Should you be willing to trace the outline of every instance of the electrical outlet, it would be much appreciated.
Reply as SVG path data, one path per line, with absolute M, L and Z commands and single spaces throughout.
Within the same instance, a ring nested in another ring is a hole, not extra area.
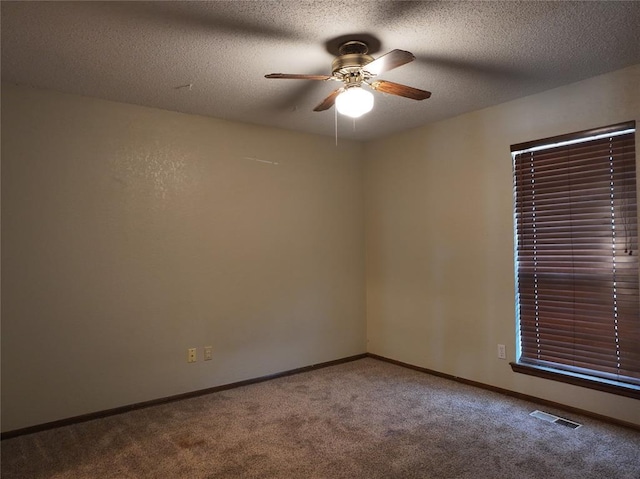
M 504 344 L 498 344 L 498 358 L 501 359 L 506 359 L 506 349 Z
M 205 361 L 209 360 L 212 360 L 212 354 L 213 350 L 212 346 L 205 346 L 204 349 L 204 359 Z
M 188 361 L 189 363 L 196 362 L 196 348 L 189 348 L 188 351 Z

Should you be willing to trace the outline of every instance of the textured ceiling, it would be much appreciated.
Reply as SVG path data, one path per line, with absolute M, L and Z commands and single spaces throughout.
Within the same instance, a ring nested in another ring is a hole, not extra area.
M 330 74 L 332 40 L 348 34 L 365 34 L 381 42 L 375 57 L 394 49 L 409 50 L 417 60 L 378 77 L 431 91 L 432 97 L 421 102 L 375 92 L 375 110 L 356 121 L 340 116 L 338 124 L 339 137 L 367 140 L 559 86 L 640 62 L 640 2 L 595 1 L 587 2 L 354 2 L 344 1 L 158 2 L 1 2 L 2 81 L 190 113 L 333 136 L 335 111 L 313 112 L 313 108 L 338 85 L 333 82 L 264 79 L 264 75 L 271 72 Z

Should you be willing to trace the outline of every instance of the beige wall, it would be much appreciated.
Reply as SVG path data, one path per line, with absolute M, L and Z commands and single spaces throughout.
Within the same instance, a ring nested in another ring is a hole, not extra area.
M 256 377 L 365 352 L 363 186 L 361 144 L 319 137 L 8 85 L 2 87 L 2 425 L 4 431 Z M 214 360 L 202 362 L 202 346 L 213 345 Z M 188 347 L 198 347 L 198 363 L 186 363 Z
M 366 150 L 368 161 L 365 169 L 368 351 L 380 355 L 449 374 L 554 401 L 640 425 L 640 408 L 637 400 L 589 390 L 511 372 L 508 362 L 515 360 L 514 283 L 511 144 L 635 119 L 640 124 L 640 64 L 626 69 L 437 123 L 368 144 Z M 497 343 L 507 344 L 508 361 L 497 359 Z
M 496 358 L 496 344 L 507 344 L 508 360 L 515 360 L 511 144 L 632 119 L 640 120 L 640 65 L 363 145 L 312 136 L 8 85 L 2 91 L 2 425 L 4 431 L 259 376 L 368 351 L 405 362 L 640 424 L 638 401 L 513 373 L 507 362 Z M 198 363 L 186 364 L 186 348 L 198 347 Z M 214 361 L 202 362 L 202 346 L 214 346 Z M 366 241 L 366 325 L 365 320 L 365 237 Z

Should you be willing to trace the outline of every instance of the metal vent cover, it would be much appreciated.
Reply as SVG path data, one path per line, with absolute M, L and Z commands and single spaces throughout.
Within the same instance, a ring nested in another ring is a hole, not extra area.
M 582 426 L 582 425 L 573 421 L 551 414 L 537 410 L 530 413 L 529 415 L 548 422 L 559 424 L 572 429 L 576 429 Z

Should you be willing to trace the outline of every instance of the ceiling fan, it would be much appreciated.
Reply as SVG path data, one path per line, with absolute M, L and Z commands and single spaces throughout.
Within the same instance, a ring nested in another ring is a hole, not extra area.
M 273 73 L 264 76 L 269 79 L 294 79 L 328 81 L 328 80 L 342 82 L 343 86 L 335 90 L 316 107 L 314 111 L 324 111 L 332 107 L 335 102 L 338 112 L 356 118 L 370 111 L 373 106 L 373 96 L 369 91 L 362 88 L 363 84 L 368 85 L 373 90 L 416 100 L 423 100 L 431 96 L 431 92 L 384 80 L 375 80 L 376 76 L 408 63 L 415 59 L 414 55 L 407 51 L 396 49 L 376 59 L 368 54 L 368 46 L 364 41 L 353 40 L 341 44 L 339 48 L 339 55 L 332 61 L 332 75 L 314 75 Z

